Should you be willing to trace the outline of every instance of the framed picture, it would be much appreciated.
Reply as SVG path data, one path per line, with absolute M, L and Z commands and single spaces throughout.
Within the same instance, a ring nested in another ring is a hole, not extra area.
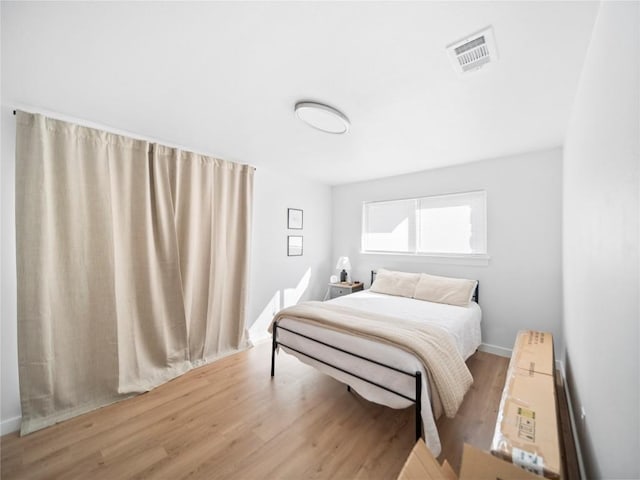
M 287 225 L 288 229 L 303 229 L 303 210 L 290 208 L 288 210 L 288 216 Z
M 303 256 L 303 236 L 294 235 L 287 237 L 287 256 Z

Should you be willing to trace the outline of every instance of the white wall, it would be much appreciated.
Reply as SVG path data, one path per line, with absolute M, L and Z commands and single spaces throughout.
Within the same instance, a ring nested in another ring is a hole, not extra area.
M 255 171 L 255 182 L 251 275 L 247 323 L 254 326 L 249 330 L 253 339 L 266 338 L 266 328 L 275 313 L 281 308 L 306 300 L 322 300 L 326 292 L 328 282 L 331 247 L 331 190 L 328 186 L 260 168 Z M 304 235 L 303 256 L 287 256 L 286 243 L 287 235 Z M 287 208 L 303 209 L 303 230 L 287 230 Z
M 564 326 L 566 346 L 565 368 L 574 412 L 578 414 L 577 428 L 588 478 L 640 478 L 639 368 L 640 228 L 639 166 L 640 160 L 640 4 L 636 2 L 602 2 L 576 97 L 565 145 L 564 164 Z M 584 420 L 578 419 L 582 406 L 586 414 Z
M 482 334 L 484 343 L 511 350 L 518 329 L 535 328 L 552 332 L 556 338 L 556 348 L 562 348 L 561 327 L 561 171 L 562 151 L 558 148 L 543 151 L 472 163 L 465 165 L 333 187 L 333 229 L 332 258 L 347 254 L 351 260 L 354 279 L 369 281 L 369 270 L 381 267 L 406 271 L 422 271 L 439 275 L 479 279 L 480 284 L 480 304 L 483 310 Z M 433 263 L 423 257 L 413 256 L 362 254 L 360 248 L 362 201 L 398 199 L 468 191 L 487 190 L 488 243 L 489 264 L 485 266 Z

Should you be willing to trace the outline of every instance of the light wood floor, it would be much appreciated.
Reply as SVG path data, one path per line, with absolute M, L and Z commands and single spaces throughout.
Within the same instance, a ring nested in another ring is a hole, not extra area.
M 252 349 L 190 372 L 148 393 L 104 408 L 21 438 L 15 433 L 1 438 L 1 479 L 6 480 L 17 478 L 139 479 L 146 478 L 171 479 L 188 478 L 221 479 L 328 478 L 396 478 L 414 442 L 414 409 L 395 410 L 370 403 L 347 391 L 345 386 L 284 354 L 278 354 L 275 379 L 269 378 L 270 344 L 264 343 Z M 458 470 L 463 442 L 489 449 L 509 359 L 478 352 L 467 361 L 475 381 L 455 419 L 441 419 L 438 424 L 444 451 L 439 460 L 446 458 Z

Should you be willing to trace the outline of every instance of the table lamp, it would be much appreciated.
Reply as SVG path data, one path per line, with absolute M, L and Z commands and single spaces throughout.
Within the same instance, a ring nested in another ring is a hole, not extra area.
M 347 280 L 348 273 L 351 269 L 351 265 L 348 257 L 344 256 L 339 257 L 336 267 L 337 270 L 342 270 L 340 273 L 340 282 L 346 282 Z

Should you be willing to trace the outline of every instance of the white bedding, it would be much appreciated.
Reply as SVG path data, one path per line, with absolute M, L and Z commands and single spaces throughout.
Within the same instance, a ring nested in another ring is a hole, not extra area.
M 481 310 L 474 301 L 467 307 L 462 307 L 433 303 L 410 298 L 393 296 L 367 291 L 363 291 L 329 301 L 333 303 L 385 315 L 426 322 L 441 327 L 451 334 L 462 357 L 466 359 L 477 349 L 481 342 L 480 331 Z M 418 371 L 422 372 L 423 383 L 422 412 L 425 441 L 435 456 L 440 453 L 440 443 L 429 399 L 427 376 L 420 361 L 405 350 L 389 345 L 304 323 L 298 322 L 290 318 L 282 318 L 279 325 L 348 351 L 353 352 L 412 373 Z M 415 382 L 414 378 L 351 356 L 286 331 L 278 329 L 278 341 L 393 389 L 411 398 L 415 397 Z M 298 353 L 283 346 L 284 350 L 308 364 L 350 386 L 363 397 L 371 401 L 394 408 L 407 408 L 412 402 Z
M 436 303 L 404 297 L 395 296 L 372 292 L 367 290 L 336 298 L 328 301 L 337 304 L 390 316 L 394 316 L 416 321 L 420 321 L 443 328 L 449 332 L 455 339 L 458 350 L 465 360 L 476 351 L 481 342 L 480 324 L 481 320 L 481 310 L 477 303 L 473 302 L 467 307 L 462 307 Z

